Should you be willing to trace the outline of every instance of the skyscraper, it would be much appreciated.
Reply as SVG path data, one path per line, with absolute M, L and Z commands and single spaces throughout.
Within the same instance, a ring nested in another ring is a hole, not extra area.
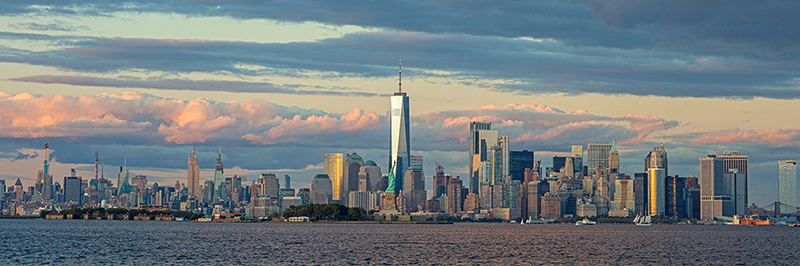
M 634 173 L 634 192 L 635 196 L 634 203 L 635 205 L 634 210 L 637 215 L 643 216 L 648 213 L 649 205 L 649 198 L 648 194 L 649 187 L 648 182 L 647 173 Z
M 649 186 L 648 197 L 649 195 L 649 215 L 653 216 L 660 215 L 662 216 L 665 215 L 665 182 L 664 169 L 658 168 L 652 168 L 648 170 Z
M 124 189 L 125 185 L 129 185 L 129 171 L 127 168 L 127 162 L 126 157 L 124 161 L 124 166 L 120 168 L 120 173 L 118 174 L 117 187 L 117 197 L 119 197 L 125 193 Z M 65 184 L 65 190 L 66 188 L 66 182 Z
M 666 175 L 668 175 L 668 164 L 667 153 L 662 142 L 659 147 L 655 147 L 652 151 L 648 153 L 644 160 L 644 166 L 646 171 L 652 168 L 660 168 L 664 169 Z
M 573 172 L 574 172 L 576 177 L 581 177 L 583 174 L 583 146 L 581 145 L 572 145 L 571 148 L 571 155 L 574 159 L 573 160 L 574 168 Z
M 262 173 L 260 178 L 261 182 L 262 189 L 261 190 L 262 196 L 279 197 L 279 192 L 280 186 L 276 175 L 272 173 Z
M 707 155 L 709 156 L 700 158 L 700 171 L 701 207 L 700 219 L 707 220 L 711 219 L 715 216 L 730 216 L 731 199 L 730 195 L 725 195 L 723 161 L 723 159 L 713 155 Z
M 347 153 L 347 158 L 344 163 L 344 167 L 343 176 L 340 185 L 341 194 L 340 195 L 340 204 L 347 205 L 347 201 L 349 198 L 349 193 L 352 191 L 358 191 L 359 186 L 359 172 L 361 167 L 364 163 L 363 158 L 355 152 Z
M 473 193 L 479 194 L 479 183 L 480 183 L 478 175 L 479 170 L 481 146 L 481 140 L 479 132 L 483 130 L 491 130 L 491 122 L 471 122 L 470 125 L 469 148 L 469 163 L 468 167 L 469 171 L 469 181 L 470 191 Z
M 80 176 L 76 176 L 76 173 L 74 169 L 72 169 L 70 177 L 64 177 L 64 202 L 70 202 L 77 203 L 78 207 L 82 205 L 83 193 L 83 188 Z
M 195 148 L 193 147 L 193 152 L 188 154 L 188 178 L 187 182 L 188 188 L 188 192 L 191 197 L 198 197 L 201 192 L 200 190 L 199 173 L 199 163 L 196 157 Z
M 215 167 L 214 186 L 214 201 L 219 201 L 225 198 L 226 190 L 224 180 L 223 159 L 223 155 L 221 151 L 221 146 L 218 155 L 218 159 L 217 157 Z
M 613 210 L 634 210 L 635 207 L 634 181 L 628 177 L 627 179 L 623 178 L 614 180 L 616 188 L 615 187 L 614 199 L 611 206 Z
M 601 166 L 608 170 L 609 166 L 609 155 L 613 144 L 589 144 L 587 154 L 588 174 L 593 176 L 597 167 Z
M 749 201 L 747 187 L 748 189 L 748 155 L 743 155 L 737 151 L 724 151 L 722 155 L 716 156 L 723 159 L 723 171 L 728 173 L 730 169 L 737 169 L 738 173 L 743 175 L 743 180 L 744 182 L 743 187 L 745 188 L 744 195 L 744 204 L 747 205 Z
M 522 182 L 524 181 L 525 171 L 526 168 L 534 169 L 534 151 L 523 150 L 521 151 L 509 151 L 509 174 L 511 180 L 516 180 Z
M 391 97 L 390 130 L 390 143 L 389 170 L 394 169 L 395 182 L 394 186 L 397 192 L 403 189 L 403 177 L 410 164 L 410 141 L 409 118 L 409 99 L 406 93 L 402 92 L 401 69 L 400 70 L 398 92 L 394 93 Z
M 794 160 L 782 160 L 778 162 L 778 179 L 779 183 L 778 194 L 778 201 L 782 203 L 794 206 L 798 206 L 797 199 L 796 189 L 797 185 L 797 162 Z
M 450 176 L 444 174 L 444 167 L 437 163 L 436 166 L 437 171 L 434 177 L 434 197 L 439 198 L 447 193 L 447 187 L 449 183 Z
M 609 153 L 609 173 L 611 177 L 616 177 L 619 172 L 620 164 L 619 153 L 616 147 L 615 141 L 612 141 L 612 146 Z
M 331 180 L 327 174 L 318 174 L 312 179 L 311 190 L 311 203 L 316 204 L 326 204 L 331 202 L 333 193 L 333 188 Z
M 413 166 L 408 169 L 405 176 L 404 185 L 403 195 L 406 200 L 406 204 L 408 208 L 415 209 L 419 204 L 424 203 L 427 198 L 427 193 L 425 189 L 425 183 L 424 181 L 425 177 L 421 166 Z
M 688 196 L 687 191 L 687 178 L 674 175 L 666 178 L 665 185 L 666 185 L 665 194 L 666 199 L 665 204 L 665 215 L 670 217 L 681 218 L 688 218 L 690 210 L 687 210 L 687 206 L 692 206 L 687 203 Z
M 42 179 L 43 183 L 42 185 L 43 193 L 43 198 L 48 200 L 52 200 L 54 194 L 52 191 L 52 186 L 53 184 L 52 179 L 53 175 L 49 173 L 50 159 L 50 154 L 49 143 L 45 143 L 44 146 L 45 150 L 44 151 L 44 167 Z M 1 192 L 5 194 L 5 191 Z
M 334 153 L 332 154 L 325 154 L 324 159 L 324 172 L 329 178 L 332 183 L 332 200 L 340 201 L 341 190 L 340 185 L 342 180 L 344 163 L 344 158 L 342 153 Z

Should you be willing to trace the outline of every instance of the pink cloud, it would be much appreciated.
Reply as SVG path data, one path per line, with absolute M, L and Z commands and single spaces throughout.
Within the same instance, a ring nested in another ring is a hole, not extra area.
M 274 121 L 279 124 L 262 133 L 252 133 L 244 135 L 242 139 L 248 140 L 253 143 L 266 144 L 270 144 L 295 141 L 305 136 L 316 135 L 325 135 L 340 132 L 350 132 L 370 130 L 381 127 L 381 120 L 375 112 L 367 113 L 357 107 L 353 111 L 338 118 L 325 115 L 321 116 L 313 115 L 303 118 L 299 115 L 289 118 L 275 117 Z
M 711 132 L 702 134 L 697 138 L 691 141 L 691 143 L 697 145 L 723 143 L 778 143 L 799 140 L 798 136 L 800 135 L 800 130 L 794 129 L 771 129 L 767 130 L 732 130 L 720 132 Z
M 169 143 L 182 144 L 207 141 L 211 139 L 248 140 L 258 143 L 268 144 L 278 139 L 283 142 L 300 140 L 315 134 L 327 134 L 331 132 L 352 132 L 370 130 L 381 126 L 381 118 L 375 113 L 366 113 L 358 108 L 340 117 L 313 115 L 305 117 L 298 114 L 286 119 L 280 115 L 291 112 L 271 103 L 260 100 L 249 100 L 241 102 L 219 102 L 203 97 L 188 101 L 162 98 L 135 92 L 75 96 L 61 95 L 49 95 L 41 96 L 28 93 L 12 94 L 0 93 L 0 137 L 24 138 L 115 136 L 133 135 L 148 138 L 157 143 Z

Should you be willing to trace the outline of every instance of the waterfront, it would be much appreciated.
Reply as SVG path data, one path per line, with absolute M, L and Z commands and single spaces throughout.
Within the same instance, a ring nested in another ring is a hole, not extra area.
M 656 225 L 649 227 L 626 225 L 599 225 L 595 226 L 492 224 L 414 225 L 249 223 L 234 224 L 114 221 L 84 221 L 0 220 L 2 235 L 0 265 L 37 264 L 189 264 L 284 264 L 291 265 L 392 264 L 397 265 L 420 264 L 562 264 L 575 263 L 580 265 L 691 264 L 737 264 L 796 265 L 800 260 L 796 247 L 800 244 L 800 229 L 781 226 L 761 227 L 674 225 Z

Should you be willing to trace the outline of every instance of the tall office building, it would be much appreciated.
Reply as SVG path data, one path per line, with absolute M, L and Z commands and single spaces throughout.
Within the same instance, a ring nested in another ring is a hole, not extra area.
M 410 156 L 410 160 L 409 167 L 413 166 L 417 166 L 422 167 L 423 165 L 423 155 L 419 154 L 411 154 Z
M 637 215 L 643 216 L 649 213 L 649 204 L 649 187 L 648 183 L 649 179 L 647 178 L 648 173 L 634 173 L 634 192 L 635 196 L 634 203 L 635 205 L 634 210 Z
M 200 190 L 199 171 L 199 163 L 196 157 L 195 148 L 193 147 L 193 152 L 188 154 L 188 177 L 187 183 L 188 189 L 188 193 L 190 197 L 199 197 L 201 192 Z
M 608 161 L 609 167 L 609 173 L 611 177 L 616 177 L 619 172 L 620 164 L 619 153 L 616 147 L 615 141 L 612 141 L 612 146 L 610 150 L 609 157 L 609 163 Z
M 778 180 L 779 184 L 778 191 L 778 200 L 779 202 L 793 206 L 798 206 L 796 190 L 797 184 L 797 162 L 794 160 L 782 160 L 778 162 Z
M 280 188 L 278 179 L 276 175 L 272 173 L 262 173 L 260 177 L 261 183 L 261 195 L 264 196 L 275 197 L 279 197 L 279 190 Z
M 588 144 L 587 155 L 588 174 L 593 176 L 597 167 L 601 166 L 608 170 L 609 156 L 613 144 Z
M 359 191 L 359 172 L 361 167 L 364 163 L 363 158 L 355 152 L 347 154 L 346 162 L 345 160 L 343 170 L 343 176 L 341 180 L 340 187 L 341 192 L 340 199 L 340 203 L 343 205 L 347 205 L 347 200 L 349 199 L 349 195 L 351 191 Z M 402 188 L 402 184 L 400 187 Z
M 82 177 L 76 175 L 75 169 L 72 169 L 70 177 L 64 177 L 64 202 L 70 202 L 77 203 L 78 206 L 81 206 L 83 203 L 83 192 Z
M 382 178 L 382 174 L 379 166 L 372 160 L 367 160 L 361 167 L 358 174 L 359 176 L 359 191 L 375 191 L 379 189 Z
M 434 177 L 434 197 L 437 198 L 441 197 L 447 193 L 446 189 L 449 182 L 450 176 L 445 174 L 444 167 L 437 163 L 436 166 L 437 171 Z
M 312 179 L 311 190 L 311 203 L 316 204 L 326 204 L 332 202 L 333 191 L 333 187 L 331 179 L 329 178 L 327 174 L 318 174 Z
M 524 181 L 525 171 L 526 168 L 535 169 L 534 164 L 534 151 L 523 150 L 521 151 L 509 151 L 509 171 L 510 179 L 522 182 Z
M 480 131 L 485 130 L 491 130 L 491 122 L 471 122 L 470 125 L 469 148 L 469 180 L 470 192 L 477 194 L 479 194 L 479 183 L 480 183 L 478 175 L 481 158 L 480 154 L 481 152 L 481 143 Z
M 394 93 L 391 97 L 390 130 L 390 144 L 389 169 L 394 169 L 395 184 L 394 185 L 396 191 L 403 190 L 404 175 L 410 164 L 410 141 L 409 118 L 409 99 L 406 93 L 402 92 L 401 69 L 400 70 L 398 92 Z
M 709 220 L 716 216 L 732 216 L 732 205 L 730 195 L 726 195 L 724 177 L 724 168 L 723 159 L 713 155 L 707 155 L 709 156 L 700 158 L 700 169 L 701 207 L 700 219 Z
M 652 168 L 660 168 L 664 169 L 666 175 L 668 175 L 668 164 L 667 153 L 662 142 L 659 147 L 654 147 L 653 151 L 648 153 L 644 160 L 644 166 L 646 171 Z
M 744 179 L 744 175 L 736 169 L 729 169 L 724 175 L 724 185 L 725 195 L 730 196 L 731 208 L 732 215 L 736 215 L 743 216 L 747 214 L 748 207 L 745 203 L 745 191 L 746 191 Z
M 129 185 L 129 171 L 127 168 L 127 162 L 126 158 L 125 158 L 123 167 L 120 167 L 120 173 L 118 174 L 117 187 L 117 192 L 116 196 L 119 197 L 124 194 L 125 194 L 125 190 L 124 189 L 126 185 Z
M 635 210 L 634 180 L 627 178 L 628 179 L 623 178 L 614 180 L 616 186 L 611 208 L 613 210 Z
M 53 174 L 49 173 L 50 159 L 50 154 L 49 143 L 44 143 L 44 168 L 42 178 L 43 184 L 42 182 L 43 199 L 52 200 L 54 199 L 54 194 L 56 194 L 52 192 L 53 181 L 52 183 Z M 5 193 L 5 191 L 2 192 Z
M 498 138 L 496 145 L 492 146 L 490 155 L 491 175 L 491 180 L 488 181 L 493 185 L 505 183 L 509 182 L 508 178 L 510 169 L 509 164 L 509 140 L 507 136 L 502 136 Z
M 332 183 L 332 189 L 333 196 L 332 200 L 338 201 L 340 200 L 341 190 L 340 186 L 342 181 L 343 174 L 344 160 L 344 155 L 341 153 L 335 153 L 331 154 L 325 154 L 324 159 L 324 173 L 328 176 Z
M 718 155 L 716 156 L 723 159 L 723 171 L 727 172 L 731 169 L 737 169 L 738 173 L 743 175 L 743 180 L 744 182 L 743 187 L 745 188 L 744 195 L 744 204 L 747 205 L 749 201 L 747 188 L 748 180 L 748 155 L 743 155 L 737 151 L 724 151 L 722 155 Z
M 648 181 L 649 189 L 648 193 L 649 199 L 649 214 L 652 216 L 661 215 L 661 216 L 665 215 L 665 182 L 664 169 L 658 168 L 652 168 L 648 170 Z
M 220 147 L 219 154 L 218 152 L 218 157 L 216 160 L 215 168 L 214 185 L 214 202 L 219 201 L 225 198 L 225 194 L 227 190 L 225 187 L 224 178 L 223 158 L 223 154 Z
M 574 168 L 573 172 L 574 172 L 576 177 L 582 177 L 583 175 L 583 146 L 581 145 L 572 145 L 571 148 L 571 155 L 574 159 L 573 160 Z
M 687 208 L 687 218 L 700 218 L 701 202 L 700 191 L 701 191 L 699 183 L 698 178 L 691 174 L 686 180 L 687 186 L 686 184 L 687 190 L 687 197 L 690 198 L 690 204 L 690 208 Z
M 494 130 L 480 130 L 477 134 L 478 149 L 476 154 L 473 155 L 473 164 L 472 169 L 476 171 L 473 175 L 473 177 L 477 176 L 479 183 L 488 183 L 495 178 L 492 175 L 493 153 L 494 147 L 497 146 L 498 136 L 498 131 Z M 479 195 L 477 191 L 473 193 Z
M 689 218 L 689 209 L 690 203 L 686 200 L 690 198 L 687 193 L 687 178 L 675 175 L 673 176 L 667 176 L 665 183 L 666 187 L 665 192 L 666 201 L 665 202 L 665 215 L 670 217 L 681 218 Z
M 406 201 L 406 205 L 408 208 L 415 209 L 419 204 L 424 203 L 427 198 L 427 193 L 425 189 L 425 183 L 424 181 L 425 177 L 421 166 L 411 166 L 406 172 L 404 182 L 405 182 L 404 186 L 403 195 Z
M 462 181 L 457 177 L 451 179 L 447 187 L 447 192 L 445 200 L 446 204 L 446 213 L 451 214 L 455 214 L 461 212 L 463 207 L 463 203 L 465 195 L 463 195 L 463 188 Z

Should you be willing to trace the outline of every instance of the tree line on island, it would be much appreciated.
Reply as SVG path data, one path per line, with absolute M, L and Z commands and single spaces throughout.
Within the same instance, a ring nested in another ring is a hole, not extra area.
M 101 216 L 105 216 L 109 214 L 115 214 L 130 215 L 134 216 L 139 215 L 171 215 L 175 217 L 181 217 L 190 220 L 195 220 L 204 216 L 204 214 L 197 214 L 187 211 L 159 210 L 149 211 L 145 209 L 133 209 L 111 208 L 107 209 L 103 208 L 73 208 L 60 211 L 59 213 L 68 215 L 73 214 L 71 215 L 93 214 L 97 214 Z M 39 213 L 41 218 L 45 218 L 50 213 L 54 213 L 54 211 L 48 210 L 43 210 Z
M 342 205 L 334 203 L 335 204 L 311 204 L 298 206 L 292 205 L 283 212 L 283 218 L 287 219 L 290 217 L 306 216 L 313 221 L 357 221 L 362 220 L 363 216 L 367 213 L 363 208 L 357 207 L 352 208 Z M 271 214 L 269 218 L 273 218 Z

